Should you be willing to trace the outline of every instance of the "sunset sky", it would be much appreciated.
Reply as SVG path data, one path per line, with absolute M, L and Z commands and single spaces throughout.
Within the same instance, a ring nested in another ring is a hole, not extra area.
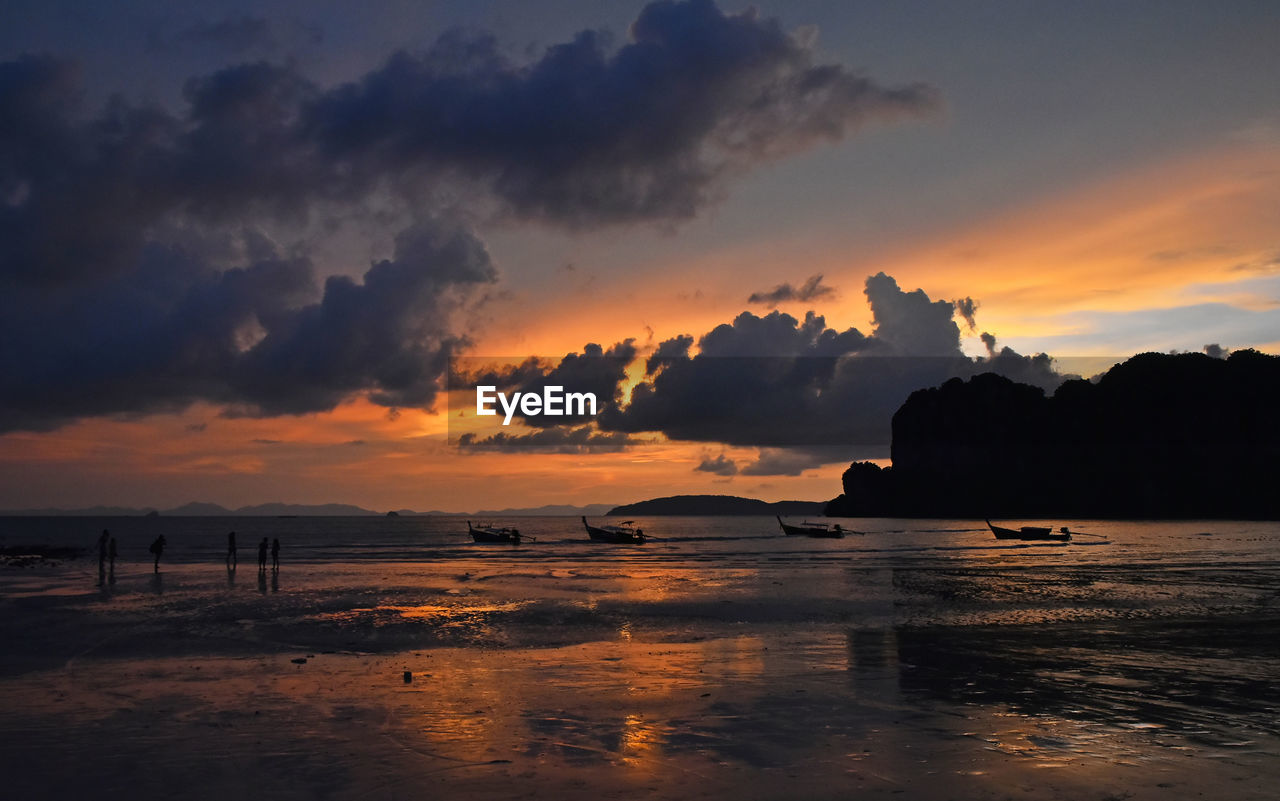
M 843 365 L 812 417 L 819 423 L 878 413 L 869 356 L 987 357 L 1006 348 L 1008 370 L 1041 369 L 1047 353 L 1063 373 L 1149 351 L 1280 348 L 1280 10 L 1268 2 L 719 3 L 701 2 L 209 2 L 187 8 L 153 0 L 115 3 L 10 0 L 0 17 L 0 508 L 343 502 L 370 508 L 461 511 L 559 503 L 624 503 L 667 494 L 711 493 L 820 500 L 834 496 L 850 459 L 887 457 L 882 442 L 813 442 L 781 421 L 788 395 L 735 397 L 712 425 L 685 424 L 681 400 L 709 391 L 714 356 L 836 357 Z M 644 382 L 647 356 L 677 352 L 688 372 L 682 393 L 654 384 L 653 402 L 573 433 L 520 427 L 511 436 L 541 435 L 552 448 L 457 447 L 469 398 L 445 392 L 448 362 L 587 354 L 589 344 L 628 358 L 624 389 Z

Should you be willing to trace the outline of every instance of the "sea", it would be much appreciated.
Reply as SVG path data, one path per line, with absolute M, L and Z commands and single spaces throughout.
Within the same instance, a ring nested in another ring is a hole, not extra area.
M 1077 618 L 1135 615 L 1233 614 L 1274 605 L 1280 586 L 1280 522 L 1208 520 L 1172 521 L 1056 520 L 999 521 L 1011 525 L 1069 526 L 1074 536 L 1070 542 L 995 540 L 983 520 L 827 519 L 851 532 L 839 540 L 783 535 L 775 518 L 750 516 L 642 517 L 631 521 L 648 536 L 644 545 L 591 542 L 579 517 L 503 517 L 472 521 L 459 517 L 50 517 L 0 518 L 0 547 L 36 544 L 84 548 L 86 555 L 75 563 L 91 574 L 96 567 L 97 537 L 105 528 L 117 539 L 122 573 L 135 563 L 151 568 L 150 543 L 162 534 L 167 542 L 161 565 L 196 579 L 205 569 L 225 565 L 228 532 L 236 532 L 238 563 L 253 566 L 261 539 L 281 542 L 281 562 L 298 578 L 322 584 L 366 583 L 376 590 L 381 580 L 363 572 L 390 569 L 397 577 L 386 589 L 413 582 L 414 572 L 502 577 L 588 578 L 594 574 L 675 588 L 683 582 L 701 598 L 753 599 L 761 616 L 797 615 L 802 620 L 835 618 L 872 626 L 955 622 L 1030 623 Z M 524 538 L 521 545 L 474 543 L 468 535 L 467 523 L 519 528 Z M 592 518 L 592 524 L 618 524 L 622 519 Z M 782 582 L 787 592 L 764 592 Z
M 0 769 L 31 778 L 18 797 L 56 798 L 111 785 L 121 798 L 170 798 L 173 786 L 224 798 L 250 777 L 259 790 L 290 776 L 277 797 L 690 798 L 690 780 L 712 795 L 741 797 L 1078 798 L 1176 797 L 1271 798 L 1280 775 L 1280 523 L 1263 521 L 1004 520 L 1000 525 L 1070 526 L 1072 541 L 997 541 L 981 520 L 831 519 L 851 532 L 839 540 L 784 536 L 773 517 L 640 517 L 633 521 L 650 539 L 639 545 L 592 542 L 578 517 L 499 517 L 471 523 L 519 528 L 522 545 L 473 543 L 460 517 L 163 517 L 0 517 L 0 547 L 69 546 L 85 550 L 79 558 L 0 566 L 0 696 L 10 716 L 0 727 Z M 118 539 L 115 571 L 100 570 L 95 545 L 103 528 Z M 257 544 L 280 540 L 280 569 L 257 570 Z M 89 769 L 65 774 L 55 760 L 72 747 Z M 147 546 L 161 534 L 168 541 L 157 573 Z M 238 565 L 226 562 L 227 533 L 236 532 Z

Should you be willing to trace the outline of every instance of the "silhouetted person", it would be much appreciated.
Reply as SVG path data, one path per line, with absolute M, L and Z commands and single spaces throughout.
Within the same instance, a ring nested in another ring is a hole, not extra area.
M 271 550 L 272 562 L 272 566 L 273 570 L 278 571 L 279 567 L 279 561 L 280 543 L 277 537 L 276 539 L 273 539 Z
M 226 559 L 229 568 L 234 569 L 238 563 L 238 558 L 236 540 L 236 533 L 232 531 L 228 534 Z
M 258 562 L 260 572 L 265 572 L 267 563 L 268 539 L 264 536 L 258 546 Z
M 99 585 L 105 581 L 108 540 L 110 535 L 108 530 L 104 529 L 101 534 L 98 541 L 99 555 Z
M 154 555 L 154 572 L 158 573 L 159 567 L 159 563 L 165 547 L 167 543 L 164 535 L 159 535 L 151 545 L 150 550 Z

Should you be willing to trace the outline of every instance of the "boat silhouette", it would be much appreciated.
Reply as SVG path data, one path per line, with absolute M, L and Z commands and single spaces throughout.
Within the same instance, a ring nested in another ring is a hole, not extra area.
M 477 527 L 472 526 L 471 522 L 467 521 L 469 532 L 475 542 L 481 543 L 505 543 L 519 545 L 523 537 L 517 529 L 508 527 L 483 526 Z
M 1025 526 L 1017 529 L 995 526 L 988 518 L 986 522 L 996 539 L 1005 540 L 1042 540 L 1069 541 L 1072 535 L 1068 528 L 1064 526 L 1058 532 L 1054 532 L 1051 527 Z
M 642 544 L 647 540 L 642 530 L 634 526 L 632 521 L 625 521 L 617 525 L 593 526 L 587 522 L 586 516 L 582 516 L 582 520 L 591 540 L 601 542 Z
M 783 522 L 779 514 L 775 516 L 783 531 L 788 536 L 806 536 L 818 538 L 841 538 L 847 533 L 861 534 L 862 532 L 843 528 L 840 524 L 806 521 L 800 525 L 794 525 Z

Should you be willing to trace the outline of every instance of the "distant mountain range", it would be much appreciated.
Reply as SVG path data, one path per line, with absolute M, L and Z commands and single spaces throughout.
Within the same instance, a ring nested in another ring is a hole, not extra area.
M 139 508 L 110 506 L 99 506 L 76 509 L 42 508 L 33 509 L 5 510 L 1 514 L 12 516 L 70 516 L 123 517 L 155 515 L 181 517 L 194 516 L 378 516 L 383 514 L 352 505 L 342 504 L 302 505 L 298 504 L 269 503 L 230 509 L 217 504 L 200 502 L 192 502 L 170 509 Z M 404 509 L 400 514 L 419 514 Z
M 102 506 L 75 509 L 41 508 L 0 511 L 0 516 L 139 517 L 153 515 L 171 517 L 385 516 L 448 516 L 480 518 L 495 518 L 537 516 L 673 515 L 812 515 L 821 513 L 823 504 L 819 502 L 785 501 L 770 503 L 757 499 L 719 495 L 680 495 L 653 499 L 625 505 L 593 504 L 579 506 L 560 504 L 492 510 L 480 510 L 473 513 L 434 511 L 420 512 L 407 509 L 379 512 L 348 504 L 325 504 L 315 505 L 268 503 L 230 509 L 215 503 L 193 502 L 169 509 Z
M 766 502 L 758 499 L 721 495 L 678 495 L 648 500 L 616 507 L 607 513 L 612 516 L 654 516 L 661 515 L 684 516 L 795 515 L 821 515 L 825 502 L 792 501 Z
M 422 512 L 406 509 L 383 513 L 348 504 L 327 504 L 313 505 L 269 503 L 229 509 L 218 504 L 202 502 L 191 502 L 174 508 L 166 509 L 102 506 L 74 509 L 44 508 L 9 510 L 0 511 L 1 516 L 74 516 L 97 517 L 136 517 L 152 515 L 171 517 L 205 517 L 354 516 L 462 516 L 485 517 L 603 515 L 611 508 L 612 504 L 592 504 L 583 506 L 551 505 L 529 508 L 511 508 L 499 510 L 483 510 L 473 513 L 433 511 Z

